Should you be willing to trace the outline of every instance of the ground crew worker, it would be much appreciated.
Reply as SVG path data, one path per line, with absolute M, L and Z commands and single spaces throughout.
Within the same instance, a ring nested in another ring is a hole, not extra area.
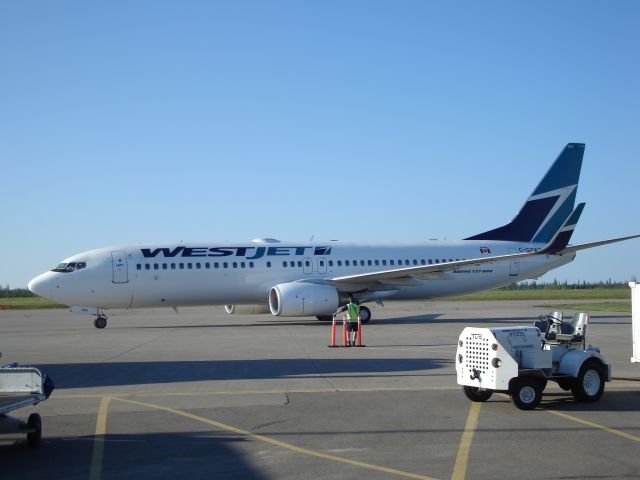
M 339 309 L 338 312 L 342 312 L 346 311 L 347 329 L 349 335 L 348 346 L 355 346 L 355 339 L 358 332 L 358 322 L 360 319 L 360 307 L 357 301 L 350 296 L 349 301 L 346 305 Z

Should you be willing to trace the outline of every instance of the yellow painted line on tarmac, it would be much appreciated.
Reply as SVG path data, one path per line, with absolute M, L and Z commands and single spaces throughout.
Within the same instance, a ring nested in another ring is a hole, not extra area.
M 232 432 L 249 438 L 254 440 L 271 444 L 294 452 L 313 457 L 354 466 L 366 469 L 389 474 L 401 477 L 422 480 L 435 480 L 431 477 L 368 463 L 328 454 L 296 446 L 289 443 L 280 441 L 273 438 L 248 431 L 210 419 L 189 413 L 188 412 L 158 405 L 129 399 L 113 397 L 113 400 L 157 410 L 163 411 L 194 420 L 214 427 L 218 429 Z
M 617 429 L 611 428 L 604 425 L 593 422 L 576 417 L 560 411 L 543 408 L 542 407 L 542 411 L 564 418 L 573 422 L 579 423 L 590 427 L 610 433 L 617 436 L 631 440 L 636 442 L 640 442 L 640 436 L 632 435 Z M 500 394 L 503 396 L 509 398 L 509 396 L 505 394 Z
M 113 397 L 105 396 L 101 400 L 98 410 L 92 457 L 89 480 L 100 480 L 102 476 L 102 472 L 104 453 L 104 449 L 108 411 L 109 405 Z
M 454 469 L 452 476 L 452 480 L 464 480 L 466 476 L 470 450 L 473 438 L 478 425 L 479 414 L 482 403 L 478 402 L 470 402 L 470 408 L 463 434 L 460 441 Z
M 545 410 L 544 411 L 551 414 L 582 424 L 586 425 L 593 428 L 605 431 L 612 434 L 637 442 L 640 442 L 640 437 L 615 429 L 593 422 L 589 421 L 561 412 L 553 410 Z

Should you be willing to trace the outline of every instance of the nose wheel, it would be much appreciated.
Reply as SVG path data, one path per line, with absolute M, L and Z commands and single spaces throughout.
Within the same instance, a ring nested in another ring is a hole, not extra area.
M 99 329 L 104 329 L 107 325 L 107 317 L 104 315 L 98 315 L 94 321 L 94 326 Z

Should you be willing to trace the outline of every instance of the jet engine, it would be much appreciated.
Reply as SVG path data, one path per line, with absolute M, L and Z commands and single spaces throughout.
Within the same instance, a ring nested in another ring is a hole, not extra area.
M 339 305 L 339 294 L 336 288 L 329 285 L 325 285 L 301 282 L 291 282 L 289 283 L 279 284 L 271 288 L 269 295 L 269 306 L 272 314 L 278 316 L 309 316 L 326 315 L 335 312 Z
M 252 304 L 248 305 L 225 305 L 225 309 L 228 314 L 248 315 L 255 314 L 263 314 L 270 313 L 269 305 L 265 304 Z

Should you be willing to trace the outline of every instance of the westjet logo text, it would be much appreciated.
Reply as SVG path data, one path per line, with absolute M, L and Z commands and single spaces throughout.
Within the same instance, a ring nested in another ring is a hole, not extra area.
M 158 248 L 152 249 L 144 248 L 140 250 L 145 258 L 164 257 L 224 257 L 228 256 L 243 257 L 248 260 L 253 260 L 261 258 L 265 256 L 294 256 L 317 255 L 331 255 L 331 247 L 321 247 L 301 246 L 285 247 L 279 246 L 261 247 L 193 247 L 180 246 L 173 248 Z

